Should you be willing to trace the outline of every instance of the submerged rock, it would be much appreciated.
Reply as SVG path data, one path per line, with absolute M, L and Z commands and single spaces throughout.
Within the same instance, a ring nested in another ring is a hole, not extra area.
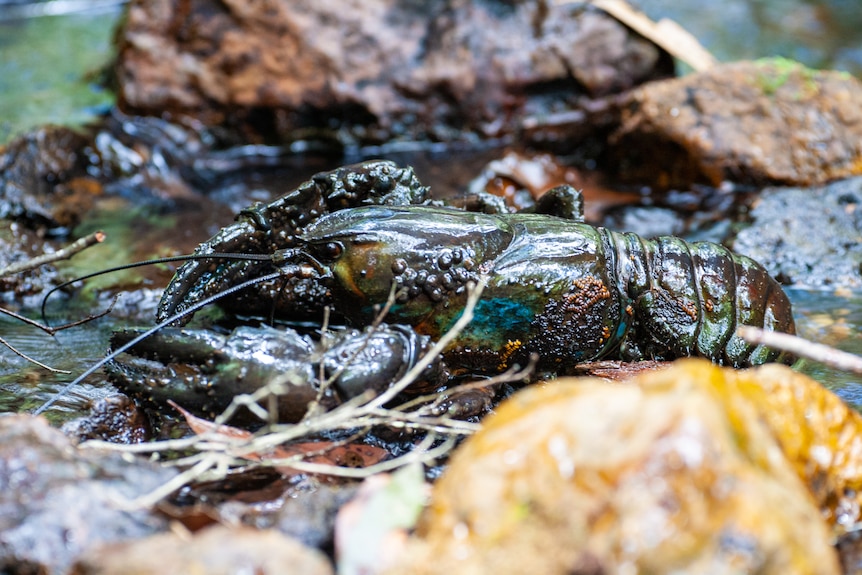
M 852 178 L 815 188 L 771 188 L 763 190 L 750 213 L 753 224 L 738 234 L 732 247 L 736 251 L 749 256 L 763 264 L 770 273 L 784 283 L 812 287 L 838 287 L 859 288 L 862 284 L 862 178 Z
M 400 573 L 615 573 L 624 572 L 749 573 L 839 573 L 830 530 L 800 476 L 815 490 L 817 502 L 826 510 L 861 478 L 852 459 L 858 456 L 860 419 L 814 382 L 777 365 L 738 374 L 702 361 L 688 360 L 672 368 L 637 377 L 635 385 L 613 384 L 593 379 L 565 380 L 521 391 L 484 422 L 486 427 L 462 446 L 435 487 L 431 503 L 418 528 L 418 541 L 406 553 Z M 772 383 L 757 388 L 760 374 Z M 854 472 L 850 482 L 843 472 Z
M 808 186 L 843 177 L 862 174 L 862 83 L 845 73 L 811 70 L 789 60 L 769 59 L 755 62 L 739 62 L 718 66 L 708 71 L 670 80 L 652 82 L 636 89 L 625 99 L 618 127 L 610 137 L 610 148 L 602 160 L 605 165 L 614 167 L 624 179 L 641 184 L 649 183 L 658 188 L 683 187 L 699 182 L 717 186 L 724 180 L 757 185 L 774 183 Z
M 120 454 L 78 449 L 59 431 L 50 427 L 45 419 L 12 414 L 0 417 L 0 544 L 0 573 L 64 573 L 79 554 L 100 543 L 140 538 L 168 528 L 168 520 L 145 509 L 136 509 L 128 505 L 132 500 L 161 486 L 175 475 L 177 471 L 143 460 L 128 460 Z
M 119 106 L 126 112 L 194 117 L 206 125 L 230 127 L 249 141 L 283 142 L 306 138 L 337 138 L 346 143 L 380 143 L 394 138 L 447 141 L 476 138 L 495 138 L 512 133 L 524 117 L 573 110 L 579 97 L 595 97 L 627 89 L 648 79 L 671 76 L 674 66 L 666 54 L 599 10 L 580 3 L 564 4 L 535 0 L 517 2 L 450 0 L 427 2 L 376 0 L 362 2 L 269 0 L 255 3 L 206 0 L 190 4 L 169 0 L 131 2 L 121 35 L 117 68 Z
M 144 412 L 127 396 L 117 394 L 100 399 L 93 404 L 88 415 L 70 421 L 64 424 L 61 429 L 63 433 L 79 442 L 94 439 L 124 444 L 141 443 L 151 438 L 152 432 L 149 422 Z

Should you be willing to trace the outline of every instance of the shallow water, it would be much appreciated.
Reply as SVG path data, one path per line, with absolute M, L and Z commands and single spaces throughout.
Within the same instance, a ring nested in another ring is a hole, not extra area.
M 668 0 L 630 0 L 653 19 L 668 18 L 675 20 L 691 33 L 721 61 L 728 61 L 780 56 L 800 61 L 810 67 L 843 70 L 862 78 L 862 13 L 858 0 L 725 0 L 721 2 L 711 2 Z
M 787 291 L 793 303 L 793 309 L 799 335 L 807 339 L 830 345 L 842 350 L 862 356 L 862 293 L 837 294 L 833 292 L 817 290 L 792 289 Z M 832 369 L 814 362 L 806 361 L 797 369 L 820 382 L 858 410 L 862 411 L 862 375 L 856 375 Z
M 51 336 L 35 328 L 4 316 L 0 321 L 0 331 L 7 342 L 23 353 L 53 368 L 70 371 L 69 375 L 49 372 L 30 363 L 4 347 L 0 347 L 0 412 L 10 412 L 31 411 L 47 400 L 71 378 L 81 373 L 105 355 L 109 333 L 119 322 L 112 320 L 99 320 L 97 324 L 63 331 Z M 103 384 L 103 376 L 97 375 L 88 379 L 85 384 L 77 386 L 49 412 L 50 419 L 58 423 L 86 412 L 89 403 L 114 392 Z
M 96 1 L 78 2 L 79 11 L 56 16 L 15 17 L 42 13 L 52 4 L 56 10 L 61 7 L 59 2 L 34 3 L 27 6 L 0 2 L 0 144 L 29 129 L 45 124 L 79 125 L 90 121 L 113 105 L 114 96 L 99 85 L 102 73 L 111 60 L 114 28 L 121 15 L 121 2 Z

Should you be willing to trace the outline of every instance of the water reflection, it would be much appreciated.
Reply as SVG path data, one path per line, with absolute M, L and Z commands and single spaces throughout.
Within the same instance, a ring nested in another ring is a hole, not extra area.
M 0 331 L 4 339 L 21 352 L 56 369 L 68 370 L 71 374 L 51 373 L 32 364 L 5 347 L 0 346 L 0 413 L 8 412 L 31 411 L 45 401 L 66 382 L 104 356 L 110 332 L 124 322 L 115 319 L 104 318 L 87 325 L 59 332 L 53 336 L 3 315 L 0 319 Z M 57 403 L 57 409 L 51 411 L 50 418 L 57 423 L 79 415 L 87 410 L 91 401 L 113 393 L 112 389 L 104 384 L 102 376 L 95 376 L 86 383 L 73 389 L 69 395 Z M 25 315 L 36 317 L 35 309 Z
M 632 1 L 654 19 L 666 17 L 675 20 L 691 33 L 721 61 L 728 61 L 776 56 L 794 59 L 814 68 L 846 70 L 862 78 L 862 13 L 856 0 L 728 0 L 721 2 L 681 2 L 677 0 L 636 0 Z

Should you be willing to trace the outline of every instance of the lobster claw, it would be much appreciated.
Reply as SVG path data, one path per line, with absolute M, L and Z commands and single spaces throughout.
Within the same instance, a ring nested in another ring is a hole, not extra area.
M 362 330 L 331 330 L 319 344 L 291 329 L 243 326 L 228 334 L 219 334 L 209 330 L 167 328 L 140 342 L 106 366 L 109 379 L 123 391 L 138 398 L 160 405 L 172 400 L 196 414 L 209 418 L 224 412 L 237 394 L 256 394 L 274 398 L 279 422 L 297 422 L 307 413 L 309 402 L 316 402 L 322 409 L 330 409 L 342 401 L 367 392 L 381 393 L 419 362 L 431 347 L 430 338 L 419 334 L 407 326 L 384 324 Z M 448 381 L 449 374 L 441 358 L 437 356 L 418 376 L 415 392 L 435 389 Z M 115 331 L 111 338 L 112 347 L 117 348 L 140 335 L 141 329 Z M 244 423 L 260 423 L 256 418 L 247 418 Z M 267 407 L 268 401 L 262 400 L 260 405 Z
M 235 284 L 238 278 L 255 276 L 266 272 L 267 262 L 221 259 L 189 260 L 179 268 L 164 292 L 157 309 L 157 320 L 161 322 L 173 315 L 181 313 L 198 302 Z M 246 219 L 242 219 L 236 223 L 221 230 L 212 238 L 199 246 L 193 253 L 197 255 L 232 253 L 265 253 L 262 247 L 267 243 L 267 233 L 255 228 L 254 224 Z M 187 323 L 189 317 L 178 320 L 179 325 Z

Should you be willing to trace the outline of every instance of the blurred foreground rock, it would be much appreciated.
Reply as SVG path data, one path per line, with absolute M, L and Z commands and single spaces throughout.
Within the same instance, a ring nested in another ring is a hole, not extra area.
M 172 533 L 161 534 L 133 542 L 117 544 L 96 549 L 81 558 L 71 571 L 72 575 L 184 575 L 188 574 L 227 575 L 246 573 L 258 575 L 300 574 L 309 575 L 331 575 L 333 570 L 329 561 L 323 554 L 273 530 L 262 531 L 249 528 L 231 528 L 216 526 L 185 537 Z
M 831 545 L 833 532 L 822 517 L 827 514 L 836 533 L 859 519 L 857 497 L 862 477 L 862 418 L 813 381 L 776 364 L 743 372 L 718 368 L 704 361 L 689 360 L 635 379 L 630 386 L 591 379 L 563 380 L 520 392 L 485 421 L 485 428 L 461 447 L 437 485 L 414 542 L 397 572 L 422 573 L 706 573 L 839 573 L 837 555 Z
M 130 502 L 162 485 L 175 475 L 176 471 L 142 460 L 125 458 L 119 454 L 77 449 L 61 432 L 50 427 L 46 420 L 31 415 L 0 415 L 0 573 L 64 574 L 76 556 L 100 543 L 140 538 L 167 529 L 168 520 L 146 510 L 129 507 Z
M 363 2 L 270 0 L 248 3 L 240 0 L 181 2 L 176 0 L 132 1 L 121 35 L 118 65 L 119 107 L 129 113 L 194 117 L 207 126 L 225 126 L 249 141 L 288 142 L 304 138 L 335 138 L 344 143 L 376 144 L 396 139 L 448 141 L 511 135 L 524 117 L 574 110 L 579 98 L 591 98 L 624 90 L 649 79 L 672 76 L 673 64 L 665 53 L 600 11 L 585 4 L 527 0 L 522 2 L 449 0 L 410 2 L 403 0 L 372 0 Z
M 862 173 L 862 83 L 846 73 L 813 70 L 780 58 L 752 62 L 738 62 L 718 66 L 708 71 L 670 80 L 652 82 L 634 90 L 625 98 L 618 126 L 610 136 L 609 149 L 602 161 L 605 165 L 614 167 L 625 180 L 643 185 L 649 183 L 659 188 L 684 187 L 699 182 L 717 186 L 725 181 L 757 185 L 774 183 L 807 186 Z

